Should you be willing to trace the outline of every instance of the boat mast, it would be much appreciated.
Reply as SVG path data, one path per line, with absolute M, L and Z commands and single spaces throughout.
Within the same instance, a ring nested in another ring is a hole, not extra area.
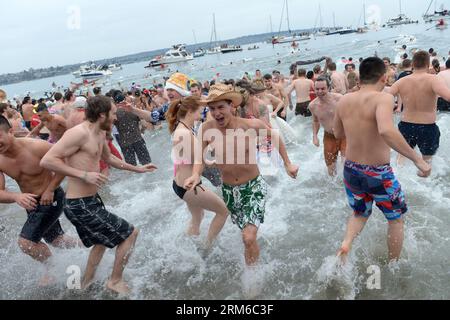
M 368 25 L 367 24 L 366 19 L 366 10 L 365 1 L 363 4 L 363 10 L 364 22 L 364 26 Z
M 333 24 L 335 30 L 336 28 L 335 15 L 334 11 L 333 13 Z
M 197 41 L 196 36 L 194 28 L 192 31 L 193 33 L 195 45 L 197 45 Z
M 288 30 L 290 34 L 291 32 L 289 17 L 288 1 L 289 0 L 285 0 L 286 2 L 286 10 L 287 18 Z
M 273 33 L 273 28 L 271 15 L 269 16 L 270 20 L 270 31 L 272 35 Z
M 319 2 L 319 20 L 320 30 L 324 29 L 323 28 L 323 22 L 321 10 L 321 5 Z
M 280 21 L 279 30 L 279 35 L 281 32 L 281 30 L 284 17 L 284 14 L 286 2 L 285 0 L 283 3 L 282 13 Z
M 402 13 L 402 5 L 401 0 L 399 0 L 400 12 L 400 16 Z

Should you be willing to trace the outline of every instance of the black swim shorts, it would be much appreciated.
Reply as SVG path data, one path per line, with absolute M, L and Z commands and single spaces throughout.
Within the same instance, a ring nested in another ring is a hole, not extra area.
M 65 195 L 63 189 L 59 187 L 54 193 L 54 201 L 52 205 L 46 206 L 38 205 L 37 208 L 31 211 L 27 211 L 28 218 L 21 231 L 20 237 L 33 242 L 38 243 L 43 239 L 48 243 L 52 243 L 54 241 L 60 236 L 64 235 L 64 232 L 61 227 L 59 219 L 63 211 L 63 204 Z M 40 198 L 37 199 L 39 204 Z
M 107 211 L 99 195 L 94 195 L 96 196 L 76 199 L 66 199 L 64 207 L 64 211 L 67 218 L 76 228 L 78 234 L 84 245 L 89 248 L 95 245 L 102 245 L 109 248 L 113 248 L 119 245 L 123 242 L 132 234 L 134 227 L 123 219 Z
M 439 148 L 440 140 L 440 132 L 439 127 L 435 124 L 416 124 L 404 122 L 400 122 L 398 127 L 405 139 L 412 148 L 418 146 L 422 155 L 427 156 L 434 156 Z

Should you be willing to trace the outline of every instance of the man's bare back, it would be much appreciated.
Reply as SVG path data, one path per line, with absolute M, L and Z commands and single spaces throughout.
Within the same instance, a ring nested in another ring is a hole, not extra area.
M 22 106 L 22 110 L 23 116 L 24 121 L 31 121 L 32 118 L 34 114 L 33 110 L 34 106 L 31 104 L 25 104 Z
M 399 94 L 402 100 L 404 106 L 404 110 L 402 116 L 402 121 L 417 124 L 434 124 L 436 121 L 436 117 L 438 93 L 443 93 L 445 85 L 441 78 L 427 73 L 428 72 L 415 72 L 407 77 L 402 78 L 398 81 L 390 88 L 390 92 L 395 95 Z M 447 94 L 446 98 L 450 98 L 450 94 Z M 450 89 L 448 89 L 448 93 L 450 93 Z
M 293 90 L 295 90 L 297 103 L 302 103 L 310 101 L 310 93 L 311 89 L 314 85 L 313 81 L 305 78 L 301 78 L 294 80 L 292 84 L 286 89 L 286 90 L 289 96 Z
M 394 100 L 389 94 L 377 92 L 360 91 L 343 96 L 339 103 L 336 111 L 342 121 L 343 126 L 347 143 L 346 156 L 348 160 L 361 164 L 379 166 L 390 163 L 390 148 L 383 139 L 379 132 L 377 114 L 377 108 L 388 108 L 394 105 Z
M 334 70 L 331 74 L 332 90 L 333 92 L 338 93 L 344 95 L 347 93 L 348 87 L 348 81 L 345 75 L 342 73 L 335 71 Z

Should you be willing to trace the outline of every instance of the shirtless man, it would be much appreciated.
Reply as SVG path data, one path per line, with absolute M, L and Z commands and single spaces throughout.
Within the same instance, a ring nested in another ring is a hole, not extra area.
M 447 88 L 449 88 L 450 90 L 450 60 L 449 58 L 446 62 L 446 69 L 443 71 L 439 73 L 438 77 L 444 80 L 446 84 Z M 450 111 L 450 101 L 448 101 L 440 97 L 439 97 L 437 105 L 438 105 L 438 110 L 445 111 Z
M 431 164 L 432 157 L 435 155 L 439 147 L 440 139 L 440 131 L 436 123 L 437 100 L 439 96 L 446 100 L 450 100 L 450 90 L 443 79 L 437 76 L 428 73 L 429 63 L 429 54 L 425 51 L 419 51 L 414 54 L 413 61 L 413 66 L 414 70 L 412 74 L 397 81 L 388 91 L 390 93 L 395 96 L 400 96 L 403 106 L 402 120 L 399 124 L 399 130 L 413 149 L 417 145 L 422 153 L 423 159 Z
M 86 121 L 79 125 L 67 131 L 41 161 L 41 166 L 68 177 L 68 184 L 64 211 L 67 217 L 76 228 L 83 243 L 86 247 L 92 247 L 82 283 L 82 288 L 87 288 L 93 281 L 96 269 L 102 258 L 106 248 L 117 248 L 113 271 L 111 276 L 107 283 L 107 288 L 119 293 L 128 293 L 129 289 L 122 276 L 138 235 L 138 230 L 126 221 L 107 211 L 100 197 L 97 193 L 99 188 L 107 182 L 107 177 L 99 173 L 99 162 L 101 158 L 108 164 L 115 168 L 139 173 L 152 172 L 156 167 L 151 164 L 141 167 L 132 166 L 111 155 L 106 140 L 106 132 L 110 131 L 116 118 L 116 107 L 110 98 L 103 96 L 88 98 L 86 113 Z
M 56 92 L 54 95 L 54 98 L 56 103 L 50 108 L 49 107 L 49 112 L 52 114 L 63 115 L 64 111 L 64 107 L 63 96 L 60 92 Z
M 354 239 L 363 229 L 372 212 L 372 207 L 374 200 L 389 222 L 388 237 L 389 260 L 398 260 L 401 253 L 403 241 L 403 215 L 408 211 L 404 195 L 399 182 L 395 178 L 393 170 L 389 164 L 391 148 L 413 161 L 423 176 L 429 176 L 431 168 L 408 144 L 394 125 L 393 119 L 394 99 L 388 94 L 382 92 L 387 79 L 386 72 L 386 67 L 381 59 L 373 57 L 363 61 L 360 66 L 360 75 L 361 87 L 360 91 L 343 96 L 337 106 L 333 129 L 335 137 L 339 139 L 346 137 L 347 143 L 345 168 L 344 173 L 344 183 L 350 206 L 355 213 L 349 219 L 344 240 L 338 254 L 344 263 L 350 251 Z
M 391 66 L 391 63 L 390 58 L 386 57 L 382 59 L 386 67 L 386 69 L 387 81 L 386 86 L 390 87 L 394 84 L 396 79 L 395 76 L 395 72 Z
M 12 128 L 6 118 L 0 115 L 0 203 L 16 203 L 27 211 L 28 218 L 23 227 L 18 242 L 19 246 L 23 252 L 39 262 L 46 262 L 52 255 L 48 246 L 40 240 L 44 239 L 46 243 L 58 248 L 67 248 L 76 246 L 77 241 L 64 235 L 63 231 L 59 222 L 59 218 L 63 211 L 64 191 L 60 188 L 60 184 L 64 177 L 41 167 L 40 162 L 43 157 L 50 149 L 51 145 L 44 141 L 24 138 L 18 139 L 14 137 Z M 15 180 L 19 186 L 21 193 L 10 192 L 5 189 L 5 174 Z
M 336 63 L 332 62 L 328 65 L 328 70 L 330 71 L 331 83 L 332 88 L 332 92 L 337 93 L 344 95 L 347 93 L 349 87 L 348 80 L 344 74 L 340 72 L 336 71 Z
M 169 100 L 165 94 L 165 91 L 163 86 L 162 85 L 158 85 L 156 91 L 157 91 L 157 95 L 153 97 L 153 101 L 158 108 L 159 108 L 168 103 L 169 103 Z
M 47 107 L 45 103 L 40 103 L 37 108 L 36 111 L 41 121 L 41 123 L 37 126 L 29 133 L 28 137 L 33 137 L 37 136 L 44 127 L 48 129 L 50 133 L 50 137 L 48 141 L 52 144 L 57 142 L 63 135 L 67 128 L 66 120 L 62 116 L 58 115 L 54 115 L 50 114 Z
M 259 258 L 259 247 L 257 241 L 257 232 L 260 224 L 264 222 L 266 188 L 266 184 L 260 174 L 256 159 L 256 143 L 257 135 L 272 136 L 272 142 L 279 142 L 279 151 L 284 162 L 287 173 L 291 178 L 296 178 L 298 171 L 298 167 L 290 162 L 285 146 L 276 132 L 271 130 L 261 121 L 257 119 L 244 119 L 233 116 L 233 109 L 241 104 L 243 96 L 226 85 L 220 84 L 211 87 L 208 99 L 208 104 L 214 120 L 203 124 L 199 134 L 202 145 L 196 153 L 196 158 L 192 177 L 185 180 L 184 189 L 191 190 L 199 184 L 204 161 L 203 154 L 208 145 L 213 144 L 216 154 L 216 163 L 222 174 L 223 184 L 222 190 L 225 202 L 231 213 L 232 220 L 241 229 L 245 250 L 245 261 L 248 266 L 255 265 Z M 243 143 L 245 150 L 240 150 L 230 155 L 230 149 L 234 150 L 233 145 L 242 145 L 238 141 Z M 246 159 L 241 159 L 241 155 Z
M 266 74 L 263 78 L 264 84 L 266 88 L 266 92 L 271 95 L 274 96 L 279 99 L 284 103 L 284 106 L 289 106 L 289 100 L 288 95 L 287 95 L 283 86 L 279 84 L 273 82 L 273 78 L 271 74 Z M 281 118 L 286 121 L 286 109 L 287 108 L 283 107 L 278 111 L 277 116 Z
M 346 144 L 345 137 L 342 139 L 336 139 L 333 133 L 333 128 L 336 105 L 343 96 L 339 94 L 329 92 L 331 85 L 326 76 L 319 76 L 315 83 L 315 90 L 317 97 L 310 105 L 309 108 L 313 116 L 313 144 L 318 147 L 320 146 L 318 135 L 321 125 L 324 129 L 324 137 L 323 141 L 325 162 L 328 169 L 328 173 L 331 177 L 336 175 L 336 164 L 339 152 L 344 159 L 345 155 Z
M 22 104 L 22 115 L 25 122 L 25 126 L 26 126 L 28 130 L 31 130 L 31 121 L 34 114 L 33 112 L 34 108 L 33 104 L 31 102 L 31 98 L 27 96 L 27 97 L 24 98 Z
M 295 110 L 295 115 L 301 115 L 305 117 L 310 117 L 311 115 L 310 111 L 309 111 L 308 107 L 310 103 L 310 94 L 311 88 L 314 88 L 314 84 L 312 80 L 306 78 L 306 69 L 298 69 L 298 79 L 294 80 L 286 89 L 286 94 L 289 95 L 295 90 L 296 94 L 296 98 L 297 102 Z

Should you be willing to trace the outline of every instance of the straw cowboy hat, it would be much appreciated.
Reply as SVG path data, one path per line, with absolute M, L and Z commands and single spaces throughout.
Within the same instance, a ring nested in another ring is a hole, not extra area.
M 209 94 L 206 100 L 208 104 L 215 102 L 227 100 L 233 101 L 232 102 L 235 107 L 238 107 L 242 102 L 243 97 L 242 96 L 239 92 L 235 91 L 233 87 L 229 85 L 221 84 L 217 84 L 210 87 Z

